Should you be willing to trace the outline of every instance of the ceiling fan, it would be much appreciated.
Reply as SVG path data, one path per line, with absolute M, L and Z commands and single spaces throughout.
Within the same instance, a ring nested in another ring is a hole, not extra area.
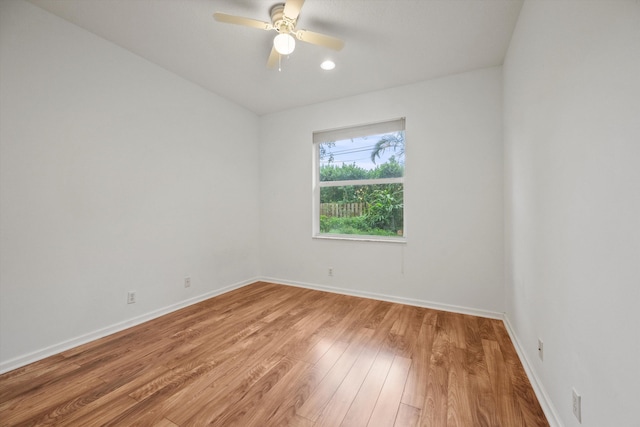
M 295 38 L 301 41 L 330 48 L 339 51 L 344 47 L 344 42 L 338 38 L 306 30 L 298 30 L 296 27 L 297 20 L 304 2 L 304 0 L 286 0 L 286 3 L 275 4 L 270 10 L 271 22 L 266 22 L 248 18 L 236 16 L 218 12 L 213 15 L 216 21 L 247 26 L 268 31 L 275 30 L 278 34 L 275 36 L 272 49 L 267 62 L 267 67 L 272 68 L 278 63 L 281 56 L 285 56 L 291 54 L 295 48 Z

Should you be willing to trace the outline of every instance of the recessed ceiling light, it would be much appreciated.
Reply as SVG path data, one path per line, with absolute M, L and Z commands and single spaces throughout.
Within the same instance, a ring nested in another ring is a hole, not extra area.
M 323 62 L 322 63 L 320 66 L 323 70 L 332 70 L 334 69 L 336 65 L 333 61 L 329 60 L 327 60 Z

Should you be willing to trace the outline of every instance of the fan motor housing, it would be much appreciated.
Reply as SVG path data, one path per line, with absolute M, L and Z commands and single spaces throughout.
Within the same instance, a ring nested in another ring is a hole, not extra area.
M 294 33 L 295 24 L 296 20 L 292 20 L 284 15 L 284 4 L 276 4 L 271 8 L 270 13 L 272 23 L 275 29 L 280 33 Z

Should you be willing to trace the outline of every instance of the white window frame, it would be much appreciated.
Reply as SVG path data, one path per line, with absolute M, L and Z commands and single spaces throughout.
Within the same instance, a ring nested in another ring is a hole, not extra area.
M 313 132 L 313 178 L 312 239 L 364 241 L 394 243 L 406 243 L 407 232 L 406 225 L 406 212 L 403 206 L 403 236 L 388 236 L 320 233 L 320 189 L 326 187 L 359 186 L 382 184 L 403 184 L 403 192 L 405 187 L 405 177 L 354 180 L 334 181 L 320 181 L 320 163 L 319 144 L 347 139 L 400 131 L 405 132 L 405 117 L 386 121 L 321 131 Z

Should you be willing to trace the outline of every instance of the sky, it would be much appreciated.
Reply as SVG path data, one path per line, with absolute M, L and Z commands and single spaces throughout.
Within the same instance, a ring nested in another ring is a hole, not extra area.
M 333 153 L 334 158 L 332 164 L 339 166 L 343 164 L 355 164 L 360 167 L 367 170 L 373 169 L 377 166 L 387 162 L 394 153 L 393 149 L 388 149 L 384 151 L 380 158 L 376 158 L 376 163 L 371 162 L 371 152 L 376 144 L 384 134 L 380 134 L 370 136 L 344 140 L 336 141 L 334 147 L 330 147 L 327 152 Z M 321 165 L 328 164 L 328 155 L 321 161 Z

